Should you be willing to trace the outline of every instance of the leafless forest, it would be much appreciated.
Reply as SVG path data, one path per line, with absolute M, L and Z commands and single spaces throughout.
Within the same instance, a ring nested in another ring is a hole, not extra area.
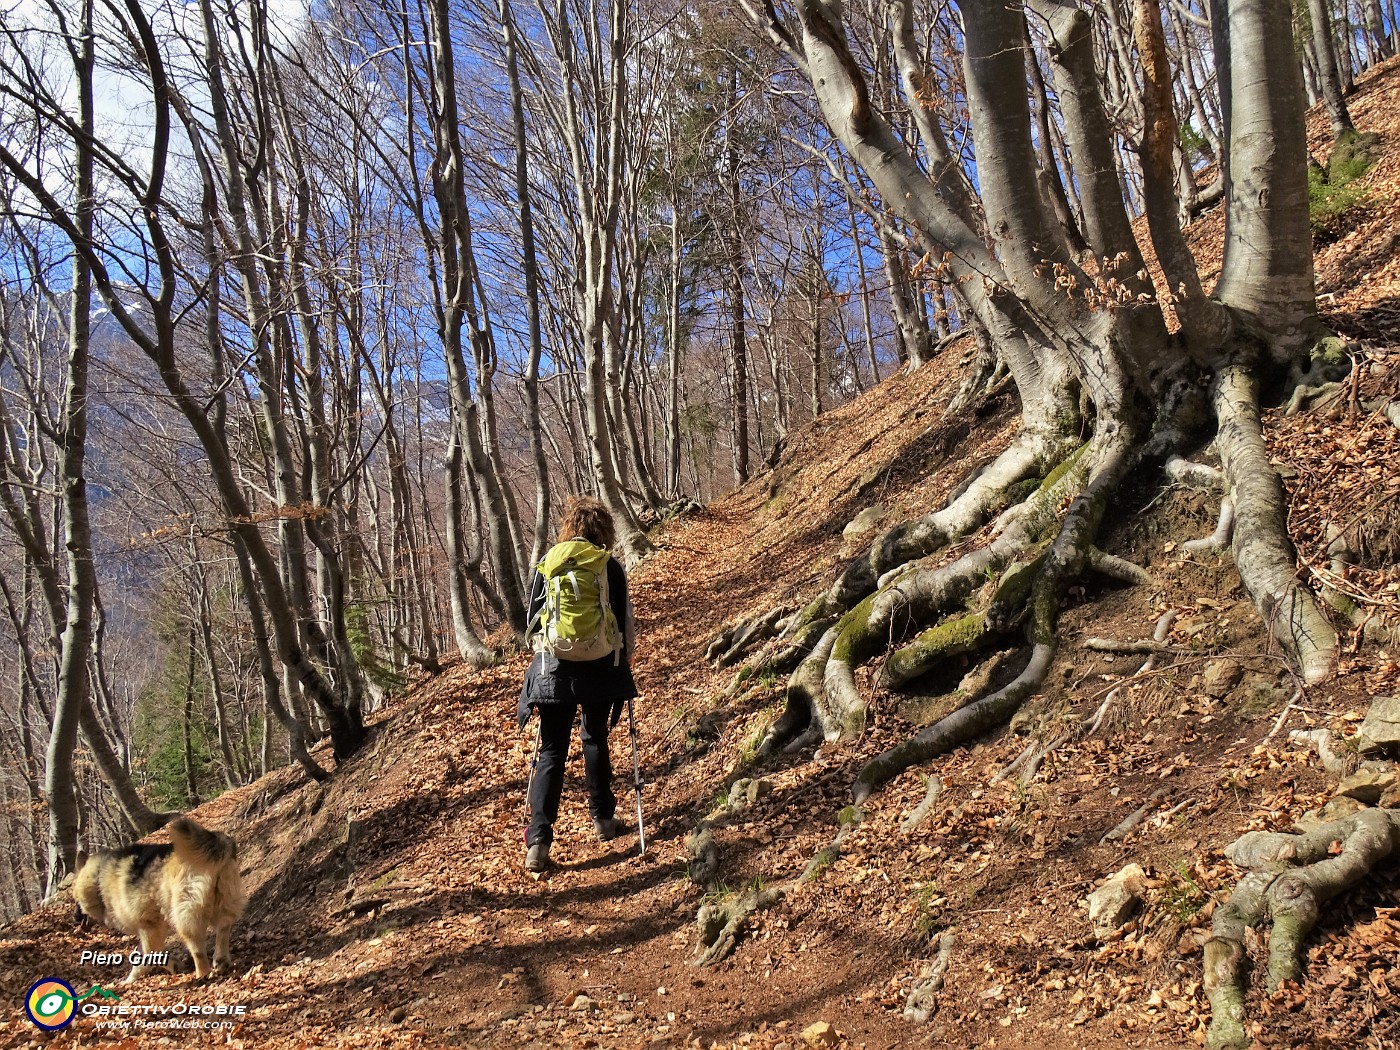
M 977 731 L 1034 690 L 1054 648 L 1054 597 L 1080 572 L 1133 573 L 1094 546 L 1097 524 L 1126 474 L 1218 441 L 1235 556 L 1262 621 L 1309 679 L 1326 675 L 1337 641 L 1313 594 L 1294 578 L 1274 473 L 1257 449 L 1259 403 L 1322 389 L 1345 373 L 1345 348 L 1317 321 L 1309 242 L 1358 147 L 1344 101 L 1351 79 L 1400 46 L 1396 0 L 1292 0 L 1141 0 L 732 2 L 429 0 L 402 7 L 357 0 L 272 5 L 254 0 L 21 0 L 0 11 L 0 906 L 0 919 L 29 910 L 73 867 L 78 850 L 152 831 L 174 812 L 292 761 L 322 779 L 364 742 L 364 716 L 411 675 L 459 659 L 485 665 L 525 634 L 525 585 L 565 493 L 594 493 L 611 509 L 628 560 L 646 557 L 648 527 L 728 489 L 776 461 L 788 433 L 902 367 L 915 368 L 968 334 L 961 406 L 1008 382 L 1023 406 L 1019 437 L 948 504 L 886 535 L 796 616 L 770 617 L 746 637 L 793 684 L 771 745 L 858 732 L 865 716 L 853 672 L 883 648 L 892 622 L 934 624 L 989 575 L 1020 578 L 974 626 L 980 633 L 1029 626 L 1037 651 L 1020 679 L 950 734 Z M 1209 208 L 1228 209 L 1223 269 L 1205 281 L 1180 231 Z M 906 567 L 1010 508 L 1016 509 L 992 546 L 933 574 Z M 1325 100 L 1339 145 L 1331 156 L 1307 156 L 1302 109 Z M 948 637 L 923 637 L 882 673 L 912 676 L 947 649 Z M 872 762 L 871 789 L 947 738 Z

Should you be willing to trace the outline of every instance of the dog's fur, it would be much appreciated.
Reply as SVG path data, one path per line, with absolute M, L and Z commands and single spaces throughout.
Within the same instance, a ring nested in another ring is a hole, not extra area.
M 172 929 L 190 952 L 198 979 L 229 968 L 231 927 L 240 918 L 246 902 L 239 871 L 237 845 L 228 835 L 203 828 L 183 815 L 170 823 L 171 844 L 138 844 L 80 859 L 73 889 L 81 918 L 86 916 L 128 934 L 139 934 L 142 954 L 161 952 Z M 128 983 L 155 967 L 137 963 L 127 979 Z M 211 928 L 216 939 L 212 968 L 207 944 Z

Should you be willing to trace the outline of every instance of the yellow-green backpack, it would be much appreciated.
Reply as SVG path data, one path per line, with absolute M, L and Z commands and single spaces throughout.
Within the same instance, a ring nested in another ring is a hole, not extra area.
M 608 551 L 580 538 L 560 543 L 551 548 L 537 568 L 544 580 L 545 590 L 544 603 L 532 629 L 532 642 L 537 651 L 551 653 L 559 659 L 569 661 L 589 661 L 612 655 L 617 663 L 624 644 L 622 634 L 609 602 L 607 579 Z

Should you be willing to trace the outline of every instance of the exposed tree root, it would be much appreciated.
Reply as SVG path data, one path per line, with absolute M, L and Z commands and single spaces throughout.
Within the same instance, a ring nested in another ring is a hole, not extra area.
M 1143 568 L 1123 558 L 1105 552 L 1096 547 L 1091 547 L 1086 559 L 1089 566 L 1104 575 L 1130 585 L 1149 585 L 1154 582 L 1152 576 Z
M 1270 464 L 1261 429 L 1256 383 L 1251 372 L 1242 366 L 1230 366 L 1219 372 L 1214 390 L 1219 429 L 1216 440 L 1228 482 L 1228 493 L 1236 510 L 1233 551 L 1242 582 L 1275 638 L 1297 662 L 1305 684 L 1317 684 L 1329 673 L 1339 648 L 1335 631 L 1297 575 L 1297 557 L 1286 528 L 1286 499 L 1277 473 Z
M 1183 548 L 1194 553 L 1219 552 L 1229 548 L 1234 528 L 1234 506 L 1230 497 L 1223 497 L 1216 528 L 1210 536 L 1183 543 Z
M 1359 555 L 1353 547 L 1353 532 L 1330 523 L 1327 528 L 1328 544 L 1326 551 L 1330 560 L 1329 570 L 1313 569 L 1314 574 L 1320 578 L 1319 597 L 1328 607 L 1350 625 L 1359 641 L 1377 644 L 1392 644 L 1400 642 L 1400 630 L 1378 617 L 1374 608 L 1365 608 L 1366 598 L 1350 589 L 1346 580 L 1346 568 L 1359 562 Z M 1364 544 L 1365 536 L 1356 535 L 1355 542 Z
M 1318 408 L 1341 396 L 1347 392 L 1349 385 L 1342 382 L 1326 382 L 1318 385 L 1299 384 L 1295 389 L 1290 399 L 1282 411 L 1285 416 L 1297 415 L 1305 409 Z
M 1082 642 L 1082 648 L 1094 651 L 1130 654 L 1152 654 L 1170 651 L 1170 647 L 1153 639 L 1131 640 L 1120 640 L 1105 638 L 1091 637 Z
M 1046 578 L 1060 574 L 1055 564 L 1056 545 L 1025 563 L 1014 564 L 1060 525 L 1060 504 L 1086 488 L 1086 479 L 1096 459 L 1091 441 L 1059 465 L 1029 498 L 1003 514 L 991 543 L 937 569 L 909 571 L 865 599 L 840 620 L 822 674 L 825 703 L 815 696 L 814 714 L 820 714 L 823 732 L 829 741 L 859 734 L 865 723 L 865 706 L 855 682 L 855 667 L 884 650 L 892 636 L 903 634 L 909 625 L 929 621 L 963 604 L 986 579 L 1001 574 L 1001 580 L 984 613 L 933 629 L 895 656 L 884 680 L 886 684 L 909 680 L 949 653 L 974 649 L 989 632 L 1009 629 L 1046 600 L 1034 593 Z M 1070 508 L 1061 531 L 1089 508 Z M 1091 545 L 1087 541 L 1071 560 L 1082 564 Z M 1096 526 L 1099 507 L 1089 510 Z
M 1237 885 L 1228 902 L 1215 912 L 1211 938 L 1205 945 L 1205 989 L 1213 1012 L 1206 1042 L 1209 1050 L 1241 1050 L 1251 1044 L 1244 1025 L 1247 987 L 1245 931 L 1269 919 L 1273 925 L 1268 947 L 1267 986 L 1272 992 L 1281 982 L 1301 979 L 1304 942 L 1319 918 L 1321 905 L 1357 883 L 1400 848 L 1400 811 L 1370 808 L 1300 835 L 1250 831 L 1225 850 L 1231 861 L 1250 871 Z
M 1002 689 L 962 708 L 903 742 L 871 759 L 860 772 L 852 789 L 853 799 L 858 806 L 875 790 L 907 768 L 945 753 L 1005 722 L 1042 684 L 1055 652 L 1054 644 L 1038 644 L 1034 648 L 1030 661 L 1018 678 Z
M 1017 502 L 1018 488 L 1031 479 L 1038 479 L 1070 454 L 1077 442 L 1069 436 L 1022 431 L 1011 445 L 986 466 L 975 473 L 941 510 L 892 528 L 879 537 L 864 556 L 855 560 L 839 578 L 800 613 L 788 630 L 795 633 L 814 621 L 844 614 L 876 589 L 881 577 L 973 533 L 1010 502 Z
M 900 833 L 908 834 L 919 826 L 927 819 L 944 788 L 944 782 L 938 776 L 930 776 L 925 797 L 905 819 L 899 825 Z
M 712 966 L 726 958 L 735 950 L 752 914 L 771 907 L 780 901 L 787 894 L 784 887 L 767 888 L 753 888 L 726 903 L 702 905 L 697 916 L 701 951 L 695 965 L 702 967 Z
M 1333 731 L 1322 728 L 1309 731 L 1295 729 L 1288 734 L 1290 740 L 1313 748 L 1318 755 L 1324 769 L 1330 774 L 1339 778 L 1351 774 L 1356 763 L 1356 757 L 1354 753 L 1343 755 L 1333 749 Z
M 837 627 L 833 625 L 825 630 L 810 652 L 797 667 L 790 678 L 787 689 L 787 701 L 784 711 L 773 723 L 760 746 L 759 753 L 765 755 L 788 746 L 801 737 L 809 727 L 818 728 L 821 720 L 812 718 L 812 712 L 825 702 L 820 678 L 837 636 Z
M 925 1024 L 937 1010 L 937 993 L 941 988 L 951 960 L 951 952 L 956 940 L 954 933 L 946 932 L 940 937 L 935 958 L 915 982 L 906 1001 L 903 1016 L 905 1020 Z
M 838 830 L 829 844 L 816 852 L 805 867 L 802 873 L 791 886 L 795 888 L 811 881 L 832 865 L 840 856 L 845 840 L 863 818 L 864 814 L 857 806 L 850 806 L 842 810 L 838 816 Z
M 688 875 L 691 881 L 698 885 L 707 885 L 717 876 L 719 869 L 719 856 L 711 824 L 708 818 L 688 835 L 685 843 L 689 856 Z
M 1169 610 L 1160 616 L 1154 627 L 1153 637 L 1145 643 L 1156 647 L 1128 682 L 1154 670 L 1157 655 L 1168 649 L 1165 644 L 1177 615 L 1176 610 Z M 1126 682 L 1120 682 L 1105 697 L 1102 703 L 1093 716 L 1084 720 L 1084 737 L 1091 737 L 1100 727 Z
M 1384 416 L 1398 429 L 1400 429 L 1400 401 L 1392 401 L 1385 404 L 1381 410 Z
M 756 886 L 728 901 L 701 905 L 696 918 L 699 940 L 699 954 L 695 965 L 702 967 L 712 966 L 726 958 L 734 951 L 752 915 L 775 905 L 798 887 L 814 879 L 838 858 L 845 840 L 863 818 L 861 811 L 854 806 L 843 809 L 838 817 L 838 830 L 830 843 L 816 852 L 797 879 L 772 887 Z
M 1224 473 L 1217 468 L 1208 465 L 1197 463 L 1174 456 L 1168 459 L 1164 467 L 1164 472 L 1169 480 L 1174 483 L 1215 493 L 1223 492 L 1225 485 Z
M 791 607 L 779 606 L 759 616 L 735 625 L 720 632 L 707 648 L 706 659 L 722 667 L 730 666 L 737 662 L 755 645 L 775 637 L 782 629 L 784 619 L 794 611 Z
M 1031 582 L 1024 610 L 1030 615 L 1027 630 L 1033 646 L 1031 658 L 1018 677 L 1003 688 L 964 707 L 869 761 L 860 772 L 852 789 L 857 804 L 910 765 L 932 759 L 1000 725 L 1041 688 L 1057 648 L 1056 625 L 1060 596 L 1067 585 L 1090 563 L 1094 536 L 1108 496 L 1137 459 L 1128 433 L 1120 431 L 1106 437 L 1098 437 L 1049 477 L 1036 495 L 1007 514 L 1013 519 L 985 551 L 1012 537 L 1021 551 L 1045 531 L 1047 509 L 1050 528 L 1059 527 L 1054 541 L 1026 570 Z M 983 552 L 974 552 L 939 572 L 947 573 L 971 565 L 982 571 Z M 1077 492 L 1066 510 L 1058 511 L 1064 497 Z M 830 668 L 825 680 L 829 692 L 834 684 Z M 1006 591 L 1009 572 L 998 590 Z
M 790 675 L 808 655 L 826 632 L 837 620 L 836 615 L 804 625 L 793 637 L 784 637 L 790 626 L 791 620 L 780 621 L 778 635 L 760 654 L 742 668 L 723 695 L 728 698 L 738 694 L 747 681 L 769 674 L 780 675 Z

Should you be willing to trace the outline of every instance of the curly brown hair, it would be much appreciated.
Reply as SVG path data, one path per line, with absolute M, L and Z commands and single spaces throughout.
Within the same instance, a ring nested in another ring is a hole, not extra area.
M 576 496 L 570 498 L 565 505 L 557 542 L 565 542 L 571 539 L 582 538 L 596 546 L 611 550 L 615 540 L 614 524 L 610 513 L 602 502 L 590 497 Z

